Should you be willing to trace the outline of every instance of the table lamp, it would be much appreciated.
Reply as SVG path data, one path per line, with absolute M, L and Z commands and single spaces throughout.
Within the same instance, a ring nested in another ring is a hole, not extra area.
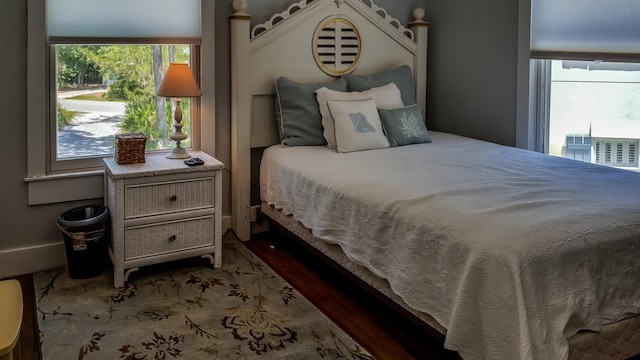
M 174 131 L 170 138 L 176 142 L 176 147 L 165 157 L 175 159 L 191 158 L 186 150 L 181 147 L 180 143 L 187 138 L 186 134 L 182 132 L 182 126 L 181 122 L 182 118 L 181 101 L 181 97 L 196 97 L 201 96 L 201 91 L 189 67 L 186 63 L 174 63 L 170 64 L 157 91 L 157 96 L 172 97 L 176 99 L 176 107 L 174 115 Z

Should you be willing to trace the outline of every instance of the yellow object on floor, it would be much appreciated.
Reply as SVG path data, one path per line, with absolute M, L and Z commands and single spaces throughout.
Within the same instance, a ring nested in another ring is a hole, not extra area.
M 23 309 L 22 293 L 20 283 L 16 280 L 4 280 L 0 282 L 0 360 L 11 360 L 16 359 L 20 356 L 13 357 L 13 351 L 18 343 L 22 319 Z

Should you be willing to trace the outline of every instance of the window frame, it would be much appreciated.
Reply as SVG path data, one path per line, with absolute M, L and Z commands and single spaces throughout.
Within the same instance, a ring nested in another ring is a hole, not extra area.
M 51 137 L 56 132 L 49 114 L 55 114 L 55 102 L 51 97 L 52 76 L 55 76 L 55 62 L 51 60 L 51 49 L 48 43 L 46 27 L 46 0 L 28 0 L 27 70 L 27 173 L 24 179 L 28 186 L 28 204 L 32 205 L 81 200 L 94 199 L 103 197 L 104 167 L 87 159 L 74 160 L 77 165 L 70 169 L 52 167 L 51 162 L 56 156 Z M 199 79 L 208 79 L 200 84 L 202 95 L 199 99 L 192 99 L 193 122 L 191 126 L 191 141 L 193 150 L 202 150 L 213 156 L 215 151 L 215 100 L 214 96 L 215 54 L 215 0 L 201 0 L 201 41 L 199 53 L 192 54 L 192 69 Z
M 535 125 L 535 131 L 533 135 L 536 145 L 535 150 L 545 154 L 549 153 L 549 133 L 547 130 L 550 126 L 551 79 L 551 60 L 545 59 L 531 59 L 531 65 L 533 78 L 531 91 L 533 95 L 533 99 L 530 106 L 533 110 L 534 115 L 532 120 Z
M 531 0 L 518 0 L 518 18 L 516 82 L 515 131 L 515 146 L 519 148 L 541 152 L 541 142 L 539 137 L 540 119 L 537 94 L 538 84 L 537 73 L 534 67 L 535 63 L 530 56 L 530 37 L 531 33 L 530 29 L 531 19 Z

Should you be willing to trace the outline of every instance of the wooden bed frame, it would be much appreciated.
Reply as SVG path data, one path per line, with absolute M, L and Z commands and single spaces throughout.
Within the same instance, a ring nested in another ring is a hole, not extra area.
M 352 68 L 354 74 L 368 74 L 393 68 L 402 65 L 408 65 L 413 71 L 417 98 L 423 112 L 426 108 L 427 48 L 428 23 L 422 20 L 424 12 L 418 9 L 414 12 L 415 20 L 405 27 L 371 0 L 303 0 L 292 4 L 288 9 L 271 17 L 269 21 L 251 28 L 251 16 L 246 13 L 247 7 L 246 1 L 238 0 L 232 2 L 236 11 L 230 18 L 231 52 L 231 92 L 232 147 L 231 170 L 232 175 L 231 228 L 241 240 L 249 240 L 261 204 L 251 203 L 252 183 L 256 189 L 260 149 L 279 143 L 279 134 L 275 119 L 275 82 L 278 77 L 285 76 L 299 82 L 323 82 L 332 80 L 332 76 L 324 72 L 314 59 L 313 40 L 318 25 L 324 20 L 337 14 L 347 19 L 357 27 L 361 37 L 361 52 L 358 63 Z M 581 332 L 570 338 L 570 360 L 603 359 L 620 359 L 621 354 L 629 354 L 629 348 L 625 352 L 616 350 L 617 339 L 622 338 L 622 334 L 640 339 L 640 316 L 615 323 L 610 332 L 595 333 Z M 436 324 L 434 332 L 443 334 L 447 331 Z M 288 227 L 270 219 L 271 224 L 284 229 Z M 593 348 L 615 350 L 610 354 Z M 423 317 L 417 316 L 418 321 L 426 322 Z M 635 329 L 635 333 L 629 334 L 628 329 Z M 640 352 L 640 346 L 631 351 Z

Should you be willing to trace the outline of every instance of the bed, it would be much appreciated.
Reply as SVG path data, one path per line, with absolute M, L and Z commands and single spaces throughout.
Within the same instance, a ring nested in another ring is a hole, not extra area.
M 430 130 L 424 127 L 428 22 L 423 21 L 424 11 L 415 10 L 415 20 L 406 28 L 369 0 L 304 0 L 273 16 L 268 22 L 251 27 L 245 2 L 233 2 L 237 13 L 230 17 L 232 43 L 232 227 L 239 237 L 248 240 L 255 215 L 250 196 L 252 179 L 259 184 L 259 211 L 441 335 L 446 348 L 456 351 L 465 359 L 624 359 L 640 353 L 640 215 L 640 174 L 588 164 Z

